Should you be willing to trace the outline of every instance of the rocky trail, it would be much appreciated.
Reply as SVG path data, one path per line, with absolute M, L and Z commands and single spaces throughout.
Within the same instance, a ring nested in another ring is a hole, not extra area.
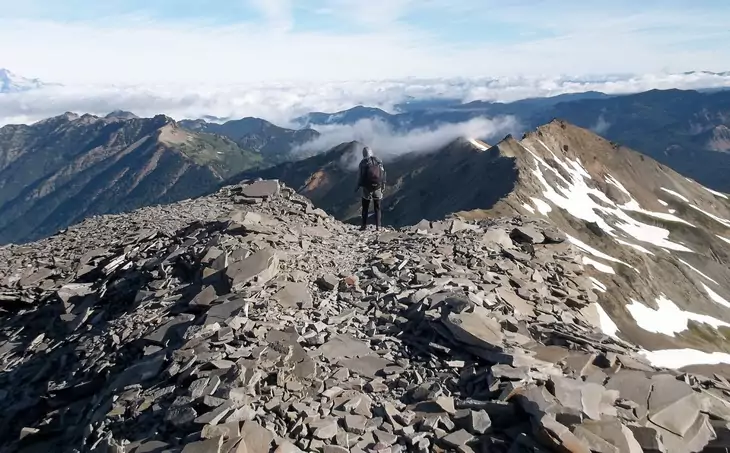
M 422 223 L 405 229 L 363 232 L 337 221 L 275 180 L 226 187 L 215 195 L 115 216 L 95 217 L 43 241 L 0 249 L 0 452 L 128 452 L 132 453 L 453 452 L 723 452 L 729 447 L 730 381 L 718 374 L 709 376 L 652 368 L 635 347 L 609 334 L 594 290 L 596 283 L 585 275 L 579 252 L 546 222 L 518 217 L 468 223 L 458 220 Z

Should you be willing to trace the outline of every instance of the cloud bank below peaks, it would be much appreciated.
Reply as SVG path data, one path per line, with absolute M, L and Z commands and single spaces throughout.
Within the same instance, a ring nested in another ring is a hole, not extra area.
M 522 127 L 512 115 L 492 118 L 480 117 L 459 123 L 446 123 L 428 128 L 417 128 L 402 132 L 394 130 L 390 125 L 380 119 L 363 119 L 351 125 L 337 125 L 317 126 L 316 128 L 321 134 L 318 138 L 297 147 L 292 151 L 310 154 L 323 152 L 343 143 L 357 141 L 371 147 L 376 155 L 387 162 L 398 156 L 414 153 L 430 153 L 442 148 L 458 138 L 477 138 L 492 142 L 510 133 L 515 133 Z M 344 165 L 349 168 L 355 168 L 362 156 L 356 153 L 345 157 Z
M 398 104 L 415 99 L 452 99 L 468 102 L 476 100 L 507 102 L 533 97 L 541 97 L 588 91 L 599 91 L 609 94 L 622 94 L 657 89 L 669 89 L 730 88 L 730 73 L 717 74 L 704 72 L 683 74 L 616 75 L 585 77 L 502 77 L 430 79 L 417 78 L 365 81 L 313 83 L 305 82 L 280 83 L 153 85 L 82 85 L 54 86 L 18 93 L 0 94 L 0 125 L 34 122 L 48 117 L 70 112 L 104 115 L 115 110 L 131 111 L 140 116 L 149 117 L 163 113 L 176 119 L 214 117 L 224 119 L 234 119 L 249 116 L 262 118 L 283 126 L 292 125 L 292 119 L 313 111 L 334 112 L 348 109 L 356 105 L 364 105 L 394 112 Z

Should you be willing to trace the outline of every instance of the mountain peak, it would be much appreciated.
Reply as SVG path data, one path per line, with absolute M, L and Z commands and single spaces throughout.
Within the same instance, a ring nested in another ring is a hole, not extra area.
M 473 146 L 477 149 L 481 151 L 485 151 L 489 149 L 490 147 L 491 146 L 481 140 L 472 138 L 468 138 L 466 139 L 469 144 Z
M 111 112 L 104 117 L 107 119 L 116 119 L 125 120 L 139 118 L 138 116 L 131 112 L 122 110 L 116 110 Z
M 26 91 L 43 87 L 45 84 L 40 80 L 36 78 L 31 79 L 23 77 L 14 73 L 9 70 L 4 68 L 0 68 L 0 94 L 5 93 L 14 93 Z

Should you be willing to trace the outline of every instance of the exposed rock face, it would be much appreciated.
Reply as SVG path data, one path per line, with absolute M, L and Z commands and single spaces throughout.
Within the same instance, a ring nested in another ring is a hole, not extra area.
M 728 128 L 730 124 L 730 92 L 724 91 L 704 93 L 691 90 L 651 90 L 647 92 L 610 98 L 558 104 L 533 119 L 539 123 L 555 118 L 561 118 L 583 127 L 592 128 L 608 139 L 638 150 L 689 177 L 709 187 L 730 193 L 730 180 L 726 176 L 730 168 L 730 156 L 727 152 L 730 147 Z
M 456 212 L 457 218 L 472 220 L 518 215 L 532 216 L 549 221 L 582 250 L 583 258 L 602 309 L 594 315 L 602 319 L 605 331 L 651 350 L 688 348 L 730 353 L 727 337 L 730 319 L 730 195 L 708 189 L 641 154 L 613 144 L 586 130 L 555 120 L 518 140 L 509 136 L 487 150 L 462 139 L 441 150 L 428 155 L 408 155 L 386 163 L 389 186 L 385 193 L 383 221 L 392 225 L 425 225 Z M 359 221 L 358 198 L 351 195 L 354 177 L 349 164 L 358 160 L 358 143 L 344 145 L 322 156 L 248 175 L 280 178 L 322 208 L 345 221 Z M 505 235 L 489 231 L 483 242 L 494 244 L 541 242 L 543 236 L 549 240 L 553 232 L 514 228 Z M 660 360 L 678 362 L 688 355 L 678 352 L 675 357 L 665 352 Z M 463 222 L 450 227 L 450 233 L 465 227 Z M 515 260 L 524 255 L 518 250 L 511 252 Z
M 243 148 L 221 136 L 185 131 L 170 118 L 160 115 L 153 118 L 138 118 L 127 112 L 115 112 L 103 118 L 87 115 L 80 116 L 70 113 L 28 125 L 10 125 L 0 128 L 0 243 L 28 241 L 46 236 L 92 215 L 122 212 L 153 204 L 172 202 L 214 191 L 223 179 L 261 162 L 260 154 Z
M 317 138 L 319 134 L 316 130 L 308 128 L 294 130 L 280 127 L 262 119 L 249 117 L 236 120 L 232 120 L 221 124 L 211 123 L 201 120 L 184 120 L 180 122 L 181 126 L 193 131 L 219 134 L 232 140 L 244 149 L 257 151 L 269 163 L 280 163 L 290 160 L 294 157 L 291 152 L 296 146 L 304 144 Z
M 214 195 L 185 202 L 188 211 L 207 213 L 197 221 L 179 220 L 173 233 L 154 224 L 173 215 L 164 207 L 148 208 L 125 215 L 96 218 L 38 243 L 0 248 L 0 451 L 248 452 L 619 451 L 699 452 L 709 443 L 721 449 L 728 435 L 730 383 L 720 374 L 705 376 L 652 368 L 633 345 L 600 332 L 595 316 L 596 297 L 577 250 L 546 222 L 519 217 L 473 222 L 454 220 L 424 224 L 401 230 L 362 233 L 316 211 L 307 200 L 273 181 L 264 185 L 277 188 L 254 205 L 239 201 L 249 185 L 226 187 Z

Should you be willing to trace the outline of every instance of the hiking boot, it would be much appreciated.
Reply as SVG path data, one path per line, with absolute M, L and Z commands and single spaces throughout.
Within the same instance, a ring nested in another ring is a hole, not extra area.
M 360 225 L 362 226 L 358 229 L 361 231 L 365 231 L 367 228 L 367 226 L 365 225 Z

